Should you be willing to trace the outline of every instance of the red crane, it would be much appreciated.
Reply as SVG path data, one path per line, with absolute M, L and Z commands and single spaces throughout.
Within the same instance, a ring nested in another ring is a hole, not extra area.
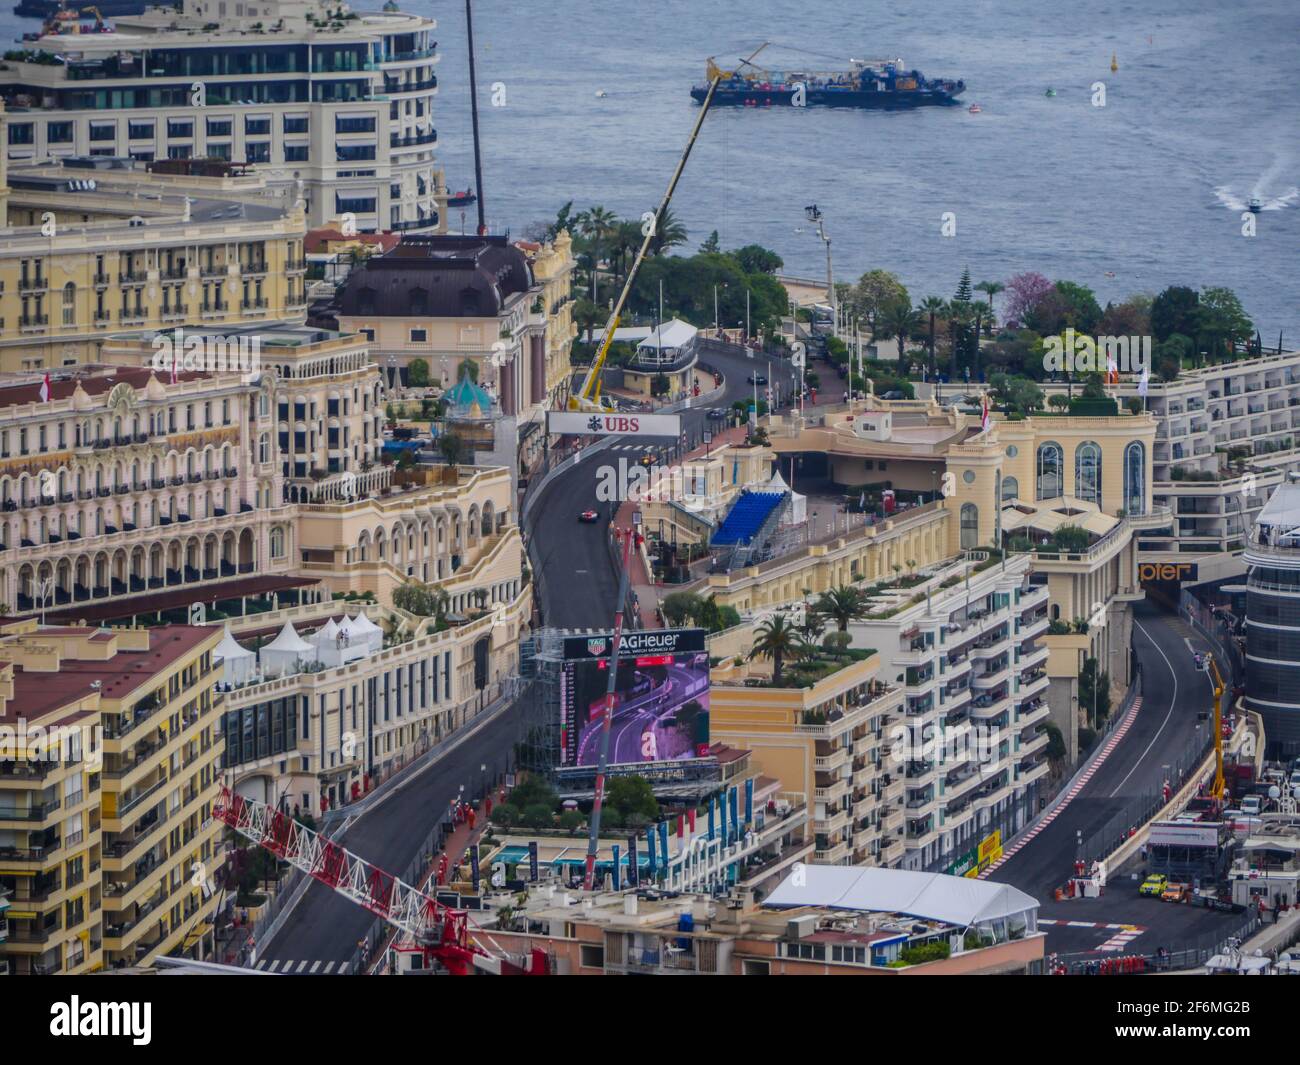
M 237 795 L 224 785 L 214 808 L 214 816 L 251 841 L 393 925 L 400 932 L 396 950 L 422 954 L 428 969 L 433 961 L 453 975 L 466 975 L 473 969 L 500 975 L 548 975 L 549 961 L 545 951 L 533 949 L 527 965 L 487 952 L 470 936 L 467 911 L 450 908 L 424 892 L 375 867 L 329 839 L 262 802 Z

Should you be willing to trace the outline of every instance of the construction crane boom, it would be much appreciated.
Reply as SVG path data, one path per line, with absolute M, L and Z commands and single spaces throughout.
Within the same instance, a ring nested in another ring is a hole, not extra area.
M 1226 787 L 1224 772 L 1222 715 L 1222 698 L 1225 688 L 1222 676 L 1212 654 L 1207 652 L 1204 658 L 1206 671 L 1213 675 L 1215 766 L 1215 775 L 1211 793 L 1212 798 L 1221 803 L 1225 797 Z
M 685 148 L 674 170 L 665 193 L 649 224 L 643 227 L 643 241 L 631 266 L 606 326 L 597 352 L 578 393 L 570 398 L 568 404 L 570 410 L 601 410 L 600 391 L 601 374 L 620 318 L 641 266 L 654 240 L 712 102 L 716 88 L 722 79 L 722 71 L 717 71 L 711 78 L 707 92 Z M 593 258 L 592 270 L 598 267 Z
M 223 785 L 213 815 L 246 838 L 389 923 L 410 941 L 411 947 L 442 964 L 451 974 L 464 975 L 473 967 L 494 973 L 521 973 L 524 968 L 487 952 L 470 938 L 467 912 L 446 906 L 424 892 L 370 864 L 324 836 L 262 802 L 240 796 Z

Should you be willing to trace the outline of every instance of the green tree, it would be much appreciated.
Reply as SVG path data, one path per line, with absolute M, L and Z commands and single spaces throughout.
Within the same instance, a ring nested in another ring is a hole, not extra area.
M 586 819 L 582 813 L 576 810 L 565 810 L 560 817 L 560 827 L 567 832 L 570 836 L 575 836 L 584 824 Z
M 783 668 L 786 658 L 791 657 L 797 652 L 799 637 L 793 625 L 781 614 L 774 614 L 758 626 L 754 643 L 748 657 L 752 660 L 755 656 L 771 660 L 773 664 L 773 682 L 779 685 L 783 676 Z
M 709 236 L 701 245 L 699 250 L 703 254 L 716 254 L 720 252 L 720 242 L 718 230 L 712 230 Z
M 1110 679 L 1108 673 L 1100 671 L 1098 660 L 1094 657 L 1088 657 L 1079 675 L 1079 705 L 1088 716 L 1088 720 L 1093 728 L 1099 728 L 1109 715 L 1111 707 L 1110 690 Z
M 850 585 L 841 585 L 822 594 L 817 603 L 817 610 L 835 623 L 839 632 L 846 633 L 850 623 L 865 616 L 867 609 L 867 603 L 860 589 Z
M 928 347 L 930 362 L 930 375 L 932 379 L 938 375 L 935 351 L 936 319 L 947 312 L 947 303 L 939 297 L 929 296 L 924 299 L 920 306 L 920 311 L 928 317 Z
M 555 791 L 540 774 L 528 774 L 510 793 L 508 801 L 521 809 L 534 804 L 544 805 L 553 811 L 559 804 L 559 799 Z
M 990 309 L 990 318 L 995 322 L 994 306 L 995 308 L 994 299 L 996 295 L 1004 291 L 1006 286 L 1003 283 L 994 281 L 981 281 L 974 286 L 975 290 L 983 292 L 987 295 Z
M 594 206 L 576 216 L 576 221 L 580 232 L 588 244 L 591 270 L 591 299 L 593 303 L 599 303 L 597 281 L 599 264 L 611 233 L 618 220 L 614 214 L 601 206 Z
M 854 288 L 853 302 L 856 313 L 865 317 L 874 338 L 877 317 L 889 303 L 909 298 L 906 288 L 895 274 L 879 269 L 875 269 L 862 274 Z
M 634 775 L 612 777 L 606 781 L 605 801 L 608 806 L 618 811 L 625 821 L 647 823 L 654 821 L 659 815 L 659 806 L 650 784 L 643 777 Z
M 880 311 L 878 325 L 880 335 L 896 337 L 900 371 L 906 374 L 907 368 L 903 347 L 913 331 L 919 327 L 920 315 L 911 307 L 909 299 L 905 296 L 887 303 Z
M 522 821 L 525 826 L 534 830 L 540 830 L 554 827 L 555 816 L 552 808 L 542 803 L 534 803 L 526 807 L 523 812 Z
M 784 266 L 783 259 L 777 254 L 757 244 L 750 244 L 729 253 L 736 259 L 746 273 L 758 273 L 773 274 Z
M 971 276 L 969 266 L 966 266 L 963 271 L 956 291 L 953 298 L 953 302 L 966 303 L 972 302 L 972 289 Z
M 655 256 L 660 255 L 672 247 L 684 245 L 688 239 L 688 232 L 673 213 L 670 206 L 661 213 L 654 235 L 651 241 L 650 250 Z
M 660 602 L 660 608 L 668 625 L 672 627 L 682 627 L 687 621 L 697 617 L 701 608 L 701 597 L 694 593 L 683 591 L 667 594 Z
M 477 362 L 469 357 L 461 361 L 457 368 L 457 379 L 458 381 L 467 375 L 473 382 L 477 384 L 479 380 L 479 367 Z
M 1078 332 L 1086 334 L 1094 334 L 1103 314 L 1093 292 L 1090 288 L 1073 282 L 1057 280 L 1052 287 L 1064 303 L 1064 326 L 1071 326 Z
M 1152 334 L 1156 342 L 1164 341 L 1176 333 L 1189 337 L 1195 335 L 1197 329 L 1196 310 L 1200 299 L 1195 290 L 1185 286 L 1170 286 L 1157 295 L 1152 302 L 1150 310 L 1150 321 Z
M 468 453 L 463 440 L 457 433 L 444 433 L 439 438 L 438 442 L 439 450 L 448 465 L 458 465 Z
M 1212 360 L 1218 359 L 1221 348 L 1226 344 L 1228 356 L 1235 356 L 1238 345 L 1247 343 L 1254 332 L 1253 324 L 1233 291 L 1222 287 L 1208 287 L 1201 292 L 1195 318 L 1199 331 Z
M 423 359 L 417 358 L 410 361 L 407 367 L 409 384 L 413 387 L 427 387 L 429 383 L 429 364 Z

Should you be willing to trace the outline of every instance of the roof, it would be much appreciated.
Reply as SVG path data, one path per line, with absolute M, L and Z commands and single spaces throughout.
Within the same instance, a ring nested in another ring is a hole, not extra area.
M 50 402 L 68 399 L 73 396 L 78 386 L 89 396 L 107 395 L 118 384 L 125 383 L 142 392 L 155 371 L 150 367 L 118 367 L 105 372 L 50 371 Z M 0 387 L 0 408 L 38 403 L 42 402 L 40 392 L 44 376 L 39 374 L 26 383 Z M 177 374 L 178 381 L 184 382 L 209 377 L 207 373 L 182 371 Z
M 340 315 L 367 317 L 485 318 L 498 316 L 512 296 L 527 292 L 533 285 L 532 270 L 523 251 L 507 243 L 503 236 L 408 236 L 384 255 L 372 257 L 350 273 L 338 301 Z
M 459 381 L 445 392 L 443 397 L 455 413 L 470 411 L 476 404 L 481 414 L 488 414 L 494 405 L 490 394 L 474 382 L 468 372 L 463 372 Z
M 639 343 L 638 347 L 659 348 L 657 347 L 678 348 L 687 344 L 697 335 L 698 331 L 693 325 L 675 318 L 661 324 Z
M 961 928 L 1038 910 L 1038 901 L 1011 885 L 943 874 L 892 869 L 807 865 L 790 875 L 763 901 L 765 906 L 776 908 L 812 907 L 898 913 L 922 919 L 943 921 Z
M 301 638 L 294 628 L 291 622 L 287 620 L 274 641 L 262 648 L 263 651 L 277 651 L 293 653 L 303 653 L 315 651 L 315 647 Z
M 401 240 L 400 234 L 390 233 L 358 233 L 351 235 L 346 235 L 339 230 L 328 227 L 309 230 L 304 237 L 304 254 L 314 254 L 323 252 L 327 243 L 336 241 L 353 242 L 380 247 L 385 253 L 392 250 Z

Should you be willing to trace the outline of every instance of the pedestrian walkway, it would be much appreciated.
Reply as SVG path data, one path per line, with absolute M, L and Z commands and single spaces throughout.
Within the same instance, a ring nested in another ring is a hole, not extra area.
M 264 972 L 282 975 L 345 975 L 347 963 L 343 961 L 304 960 L 292 959 L 278 959 L 263 959 L 258 961 L 254 968 Z

